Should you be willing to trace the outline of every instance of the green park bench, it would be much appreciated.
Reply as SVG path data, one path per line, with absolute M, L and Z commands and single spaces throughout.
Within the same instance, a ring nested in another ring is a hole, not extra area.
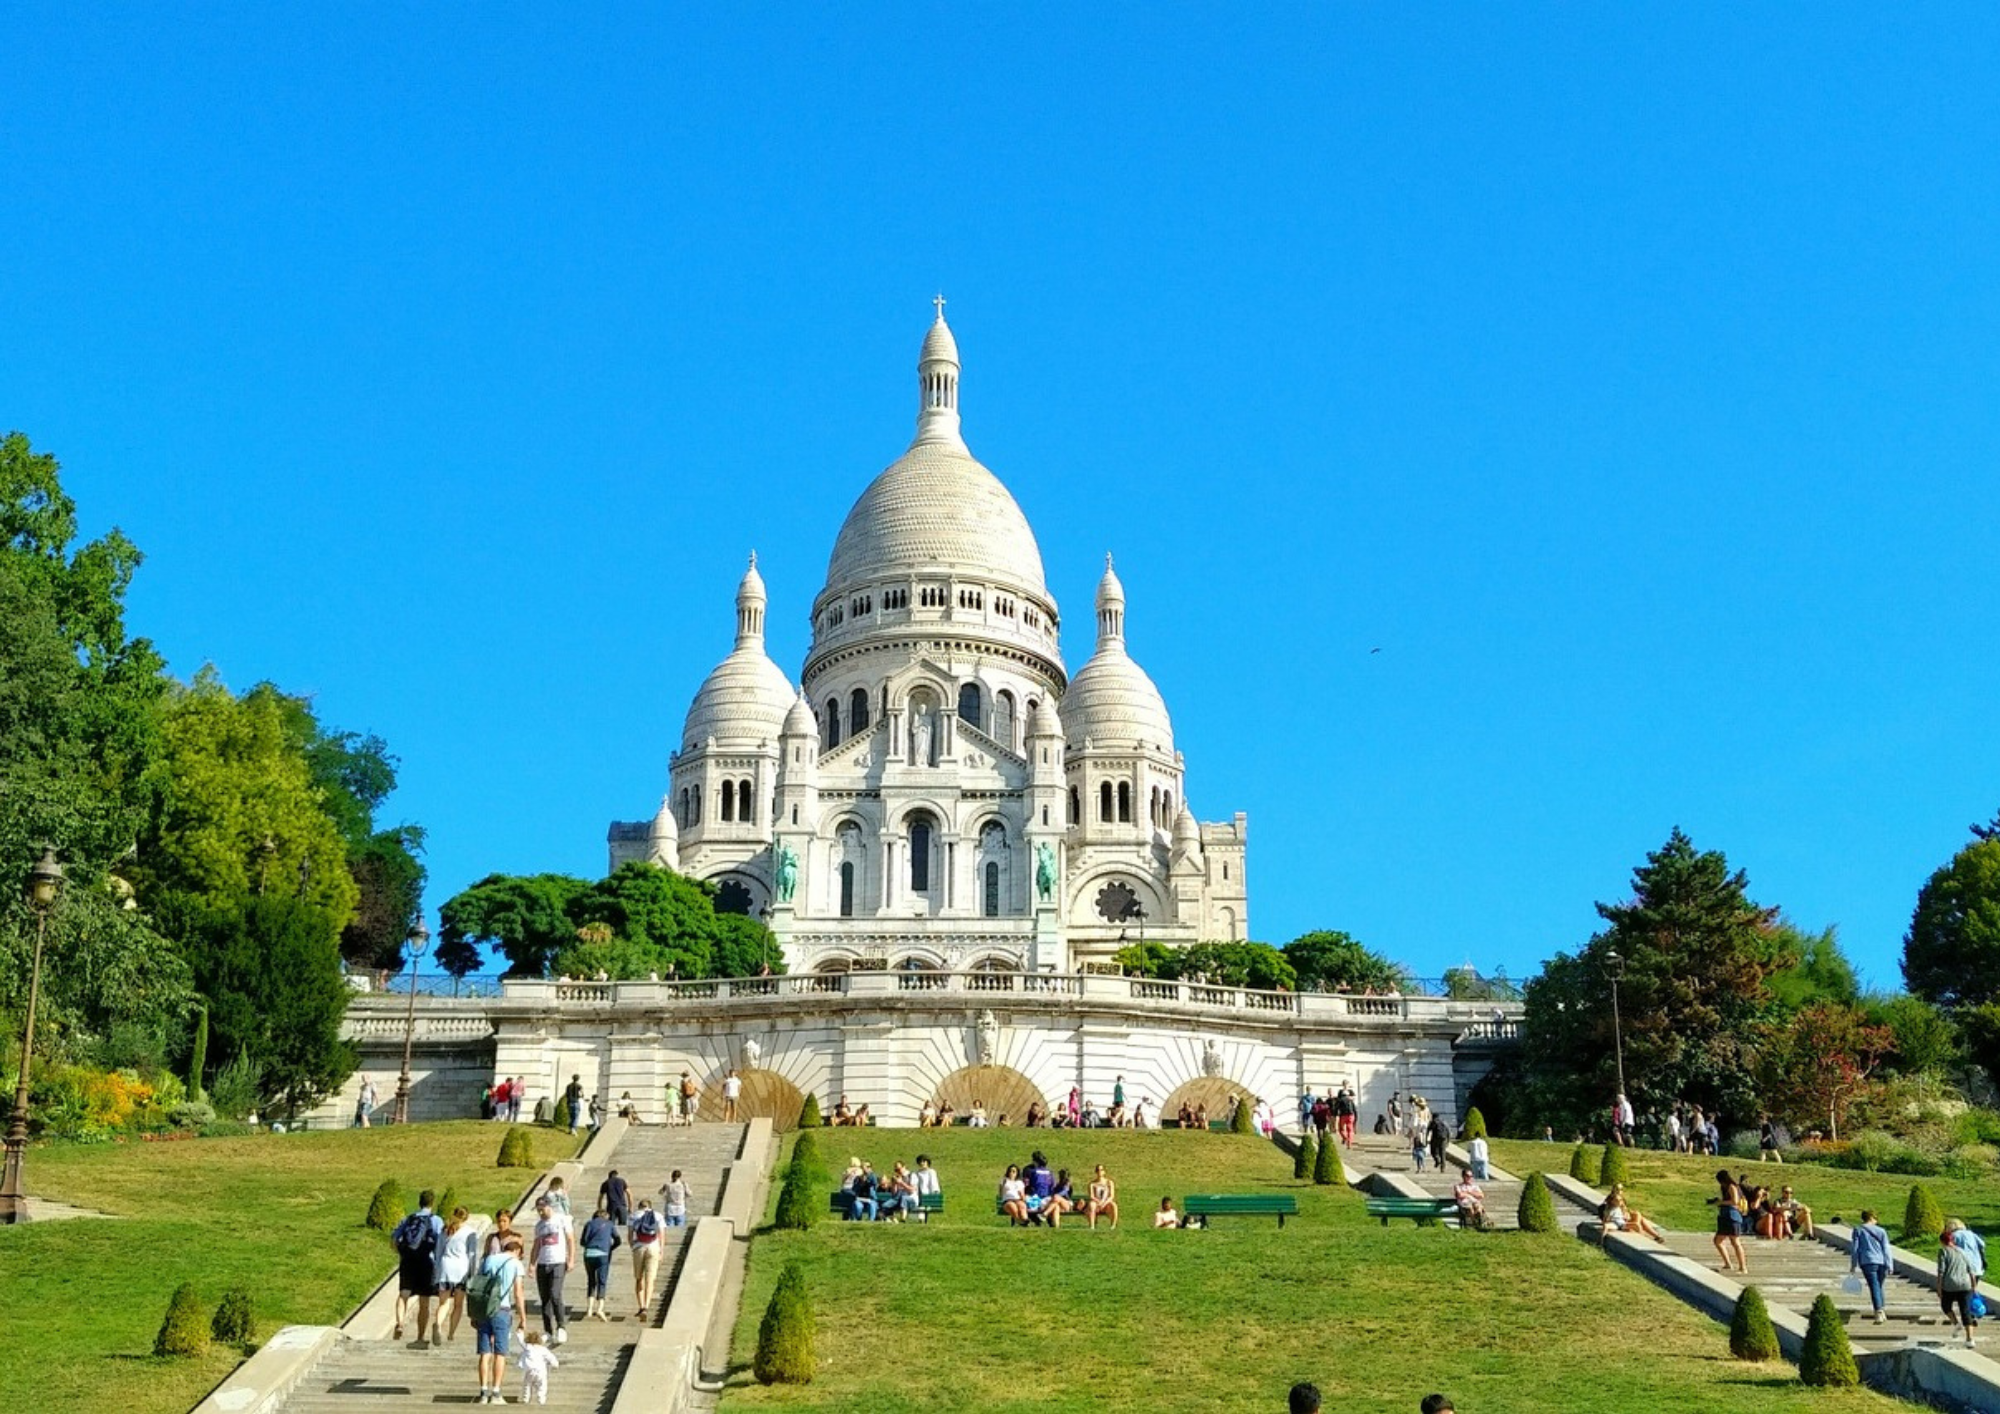
M 929 1215 L 944 1213 L 944 1200 L 941 1192 L 919 1194 L 918 1215 L 927 1222 Z M 829 1210 L 840 1214 L 844 1217 L 850 1212 L 852 1205 L 852 1194 L 846 1190 L 835 1190 L 830 1194 Z M 888 1210 L 889 1206 L 885 1201 L 878 1209 L 878 1214 Z
M 1372 1197 L 1367 1200 L 1366 1209 L 1368 1216 L 1379 1218 L 1386 1228 L 1391 1218 L 1409 1218 L 1417 1220 L 1455 1218 L 1459 1212 L 1455 1200 L 1448 1198 L 1432 1198 Z
M 1221 1216 L 1275 1216 L 1281 1229 L 1287 1216 L 1295 1216 L 1297 1212 L 1296 1198 L 1288 1194 L 1266 1195 L 1188 1195 L 1183 1204 L 1184 1219 L 1200 1218 L 1204 1220 Z

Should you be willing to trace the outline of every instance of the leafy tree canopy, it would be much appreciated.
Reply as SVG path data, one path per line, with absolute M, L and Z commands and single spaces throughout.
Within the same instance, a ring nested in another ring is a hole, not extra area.
M 168 703 L 162 730 L 163 753 L 155 769 L 154 813 L 139 841 L 139 867 L 152 891 L 142 887 L 142 898 L 168 892 L 188 893 L 218 904 L 259 894 L 294 896 L 324 912 L 338 930 L 352 918 L 359 893 L 347 867 L 346 845 L 321 803 L 323 796 L 293 735 L 282 695 L 262 690 L 237 699 L 211 669 L 205 668 L 190 686 L 175 690 Z
M 1369 949 L 1345 932 L 1330 929 L 1305 933 L 1283 947 L 1284 958 L 1294 970 L 1299 987 L 1327 991 L 1360 991 L 1370 988 L 1380 991 L 1408 989 L 1406 969 Z
M 1916 996 L 1902 995 L 1886 998 L 1870 998 L 1864 1006 L 1870 1023 L 1886 1027 L 1894 1038 L 1889 1067 L 1899 1073 L 1912 1075 L 1930 1072 L 1945 1072 L 1959 1061 L 1961 1050 L 1957 1028 L 1940 1009 Z
M 1904 942 L 1903 975 L 1911 993 L 1942 1006 L 1977 1006 L 2000 998 L 2000 838 L 1982 838 L 1958 852 L 1950 862 L 1936 871 L 1920 890 L 1912 921 Z
M 572 876 L 546 873 L 530 876 L 490 875 L 450 898 L 440 909 L 439 964 L 460 977 L 479 967 L 478 946 L 493 947 L 509 959 L 508 976 L 544 977 L 557 950 L 573 941 L 577 922 L 570 914 L 571 904 L 591 887 L 588 881 Z
M 1296 988 L 1298 976 L 1281 950 L 1262 942 L 1198 942 L 1180 948 L 1158 943 L 1135 944 L 1119 950 L 1112 958 L 1120 967 L 1143 976 L 1172 980 L 1200 976 L 1215 984 L 1269 990 Z
M 1778 1006 L 1789 1013 L 1819 1002 L 1853 1007 L 1861 996 L 1857 975 L 1839 945 L 1834 927 L 1814 935 L 1782 920 L 1773 927 L 1773 942 L 1787 960 L 1767 979 L 1771 995 Z

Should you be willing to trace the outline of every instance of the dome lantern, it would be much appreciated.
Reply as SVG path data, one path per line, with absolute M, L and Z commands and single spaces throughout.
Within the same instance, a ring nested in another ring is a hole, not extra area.
M 935 297 L 936 317 L 922 344 L 919 357 L 920 409 L 913 446 L 929 442 L 941 442 L 963 447 L 958 407 L 959 356 L 954 337 L 942 314 L 946 299 L 940 294 Z
M 1124 636 L 1123 627 L 1125 596 L 1122 584 L 1115 573 L 1112 556 L 1108 551 L 1105 558 L 1105 569 L 1097 591 L 1098 636 L 1100 645 L 1122 641 Z
M 736 598 L 737 614 L 737 631 L 736 642 L 739 647 L 760 645 L 764 635 L 764 620 L 768 598 L 765 586 L 756 566 L 757 555 L 753 549 L 749 556 L 748 568 L 739 585 Z

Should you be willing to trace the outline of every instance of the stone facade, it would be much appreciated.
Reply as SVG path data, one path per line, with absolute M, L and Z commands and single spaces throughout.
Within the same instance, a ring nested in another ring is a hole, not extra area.
M 1129 1102 L 1145 1097 L 1171 1114 L 1183 1093 L 1207 1099 L 1212 1114 L 1226 1095 L 1246 1093 L 1271 1103 L 1289 1128 L 1300 1090 L 1352 1084 L 1368 1124 L 1394 1093 L 1421 1093 L 1451 1121 L 1462 1112 L 1463 1097 L 1517 1035 L 1519 1009 L 1438 999 L 1301 995 L 1087 974 L 903 972 L 816 974 L 689 983 L 506 982 L 499 998 L 419 1000 L 411 1111 L 418 1120 L 476 1114 L 479 1081 L 523 1075 L 532 1098 L 558 1094 L 573 1075 L 614 1109 L 627 1094 L 647 1118 L 662 1117 L 685 1069 L 712 1103 L 727 1069 L 743 1071 L 753 1111 L 784 1120 L 806 1093 L 828 1110 L 842 1094 L 890 1125 L 914 1125 L 924 1101 L 948 1094 L 962 1112 L 974 1097 L 1019 1123 L 1029 1100 L 1060 1104 L 1073 1084 L 1102 1106 L 1121 1076 Z M 402 999 L 358 998 L 346 1025 L 385 1098 L 393 1092 L 405 1022 Z M 328 1102 L 318 1120 L 338 1123 L 353 1110 L 351 1092 Z
M 1246 816 L 1199 824 L 1188 808 L 1186 770 L 1161 693 L 1126 650 L 1124 590 L 1108 559 L 1096 598 L 1096 651 L 1071 679 L 1060 656 L 1060 620 L 1031 527 L 1004 485 L 971 455 L 959 431 L 959 352 L 940 305 L 919 357 L 920 410 L 913 444 L 863 491 L 837 536 L 825 583 L 812 608 L 813 639 L 796 690 L 763 649 L 767 593 L 754 559 L 738 590 L 736 645 L 699 688 L 669 766 L 669 791 L 651 822 L 613 822 L 608 835 L 610 867 L 643 859 L 716 883 L 722 907 L 768 917 L 793 971 L 867 967 L 1068 971 L 1140 939 L 1179 943 L 1249 937 Z

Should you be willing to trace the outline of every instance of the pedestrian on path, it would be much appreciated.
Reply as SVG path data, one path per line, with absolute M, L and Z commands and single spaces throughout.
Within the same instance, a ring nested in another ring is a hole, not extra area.
M 686 1223 L 690 1192 L 689 1186 L 683 1181 L 681 1169 L 674 1169 L 669 1180 L 659 1191 L 664 1201 L 666 1227 L 684 1227 Z
M 444 1225 L 433 1211 L 434 1193 L 425 1189 L 419 1196 L 419 1211 L 404 1218 L 392 1234 L 392 1243 L 398 1255 L 398 1293 L 395 1306 L 394 1340 L 404 1338 L 408 1302 L 414 1297 L 417 1303 L 417 1331 L 419 1342 L 425 1338 L 430 1324 L 431 1305 L 436 1291 L 437 1258 Z
M 1863 1209 L 1860 1215 L 1860 1223 L 1852 1230 L 1850 1270 L 1858 1270 L 1865 1283 L 1871 1302 L 1874 1324 L 1886 1323 L 1884 1283 L 1890 1268 L 1890 1239 L 1885 1229 L 1880 1226 L 1872 1209 Z
M 567 1341 L 564 1279 L 575 1263 L 574 1233 L 568 1217 L 553 1206 L 545 1194 L 536 1204 L 537 1221 L 534 1233 L 534 1263 L 543 1330 L 551 1345 L 560 1345 Z
M 1977 1281 L 1969 1252 L 1957 1245 L 1951 1229 L 1940 1233 L 1940 1245 L 1936 1269 L 1936 1280 L 1941 1309 L 1957 1332 L 1962 1329 L 1968 1349 L 1975 1344 L 1974 1334 L 1978 1323 L 1970 1304 Z
M 608 1296 L 608 1281 L 613 1253 L 623 1243 L 607 1209 L 600 1205 L 584 1227 L 580 1237 L 587 1274 L 587 1306 L 586 1319 L 610 1320 L 606 1306 Z
M 364 1076 L 359 1087 L 354 1127 L 363 1128 L 371 1127 L 372 1115 L 377 1103 L 377 1092 L 375 1084 L 371 1078 Z
M 742 1088 L 742 1080 L 739 1072 L 733 1068 L 727 1073 L 722 1086 L 722 1119 L 726 1122 L 736 1122 L 738 1118 L 738 1109 Z
M 520 1401 L 523 1405 L 534 1403 L 547 1405 L 549 1374 L 561 1364 L 558 1358 L 537 1332 L 530 1330 L 523 1334 L 523 1349 L 518 1364 L 522 1374 L 522 1387 Z
M 614 1223 L 622 1227 L 628 1225 L 630 1210 L 630 1192 L 628 1183 L 616 1169 L 611 1169 L 601 1184 L 598 1202 L 608 1213 Z
M 1707 1199 L 1707 1203 L 1718 1208 L 1716 1231 L 1713 1242 L 1722 1262 L 1721 1271 L 1732 1271 L 1731 1259 L 1733 1254 L 1735 1271 L 1747 1274 L 1747 1264 L 1742 1243 L 1746 1202 L 1743 1190 L 1735 1177 L 1725 1168 L 1715 1174 L 1719 1190 L 1718 1195 Z
M 649 1198 L 642 1198 L 630 1226 L 637 1318 L 642 1320 L 648 1317 L 663 1244 L 663 1225 Z
M 465 1307 L 465 1287 L 479 1262 L 481 1235 L 470 1223 L 468 1209 L 458 1205 L 446 1221 L 437 1259 L 437 1310 L 431 1334 L 433 1346 L 454 1338 Z
M 584 1103 L 584 1092 L 580 1080 L 580 1075 L 573 1074 L 571 1080 L 564 1093 L 568 1133 L 574 1135 L 580 1126 Z
M 501 1250 L 484 1258 L 477 1274 L 468 1285 L 467 1302 L 474 1328 L 480 1393 L 476 1403 L 489 1404 L 501 1401 L 500 1392 L 511 1336 L 516 1320 L 525 1328 L 527 1320 L 523 1290 L 523 1251 L 518 1235 L 510 1235 Z

